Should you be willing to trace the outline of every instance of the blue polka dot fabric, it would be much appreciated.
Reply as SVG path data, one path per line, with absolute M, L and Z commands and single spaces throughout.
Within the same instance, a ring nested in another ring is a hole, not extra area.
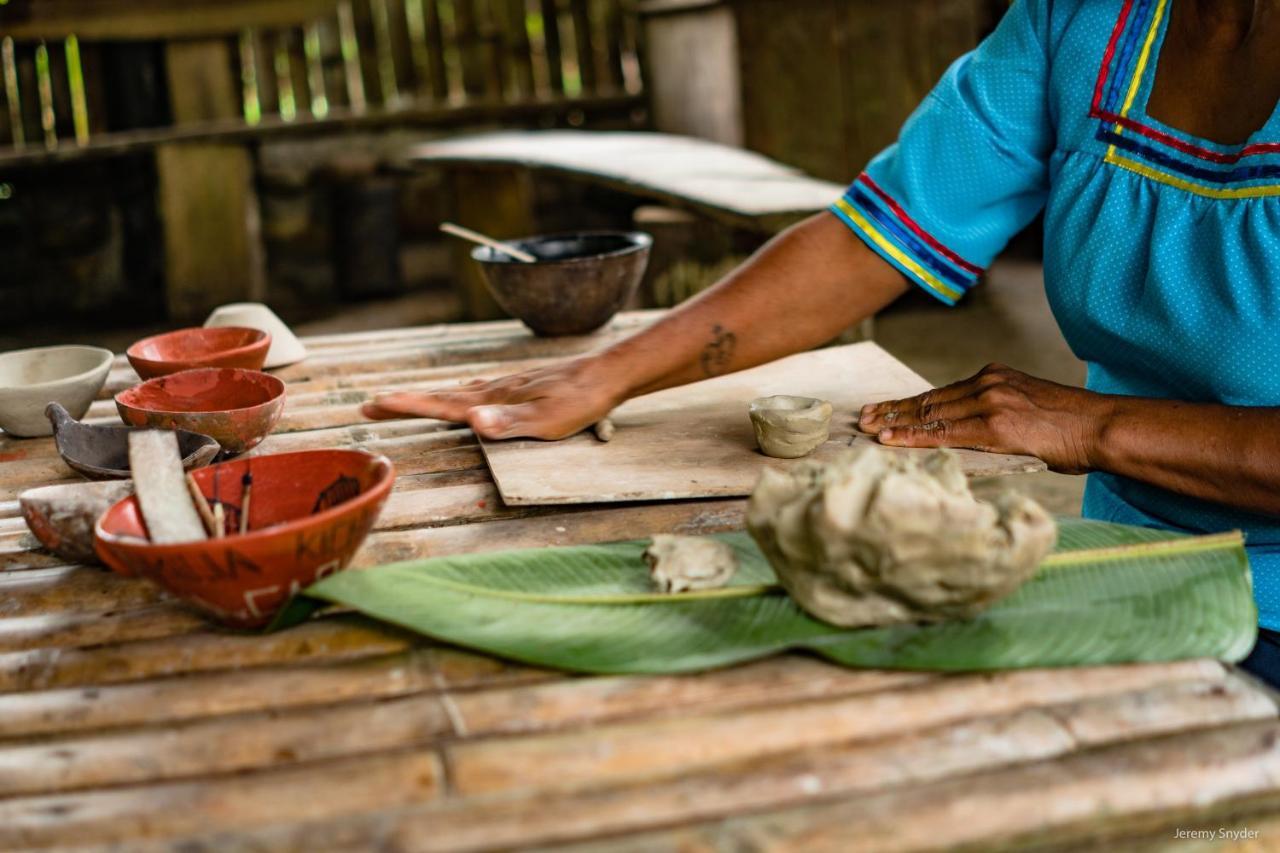
M 1052 310 L 1074 352 L 1088 364 L 1088 387 L 1099 392 L 1244 406 L 1280 406 L 1280 110 L 1243 145 L 1221 145 L 1165 125 L 1145 112 L 1174 0 L 1017 0 L 993 36 L 954 65 L 903 127 L 898 142 L 875 158 L 831 210 L 876 252 L 930 294 L 950 305 L 962 298 L 1009 239 L 1043 210 L 1046 224 L 1045 282 Z M 1201 533 L 1241 528 L 1246 532 L 1262 626 L 1280 631 L 1280 520 L 1182 496 L 1127 478 L 1103 473 L 1089 476 L 1083 511 L 1087 517 Z

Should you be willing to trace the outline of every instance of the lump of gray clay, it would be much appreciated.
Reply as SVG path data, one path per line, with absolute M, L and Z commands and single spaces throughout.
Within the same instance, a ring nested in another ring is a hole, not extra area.
M 660 592 L 673 593 L 722 587 L 730 581 L 738 566 L 737 556 L 731 547 L 722 541 L 706 537 L 657 534 L 652 537 L 652 543 L 644 553 L 654 585 Z
M 749 406 L 749 414 L 759 447 L 764 454 L 772 457 L 789 459 L 803 457 L 825 442 L 829 436 L 829 427 L 833 409 L 829 402 L 813 398 L 784 395 L 777 395 L 754 399 Z
M 790 595 L 811 615 L 838 626 L 857 627 L 972 617 L 1028 581 L 1056 541 L 1056 525 L 1036 502 L 1016 494 L 1005 494 L 993 504 L 979 501 L 972 496 L 956 455 L 942 450 L 923 458 L 867 447 L 828 465 L 805 462 L 788 472 L 765 470 L 748 503 L 747 526 Z

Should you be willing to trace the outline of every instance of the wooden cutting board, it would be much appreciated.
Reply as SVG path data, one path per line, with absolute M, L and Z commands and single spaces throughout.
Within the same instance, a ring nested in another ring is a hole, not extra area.
M 508 505 L 531 505 L 666 500 L 750 495 L 762 468 L 786 469 L 800 460 L 770 459 L 759 452 L 747 412 L 749 402 L 757 397 L 783 393 L 829 400 L 835 409 L 828 441 L 806 458 L 828 460 L 860 442 L 875 442 L 856 429 L 857 414 L 863 404 L 916 395 L 932 388 L 926 381 L 874 343 L 867 342 L 803 353 L 748 370 L 636 398 L 620 407 L 611 415 L 617 431 L 612 441 L 604 444 L 586 432 L 558 442 L 530 440 L 482 441 L 482 446 L 503 499 Z M 991 476 L 1044 470 L 1045 464 L 1036 458 L 957 450 L 969 476 Z M 924 450 L 891 449 L 896 453 L 928 453 Z

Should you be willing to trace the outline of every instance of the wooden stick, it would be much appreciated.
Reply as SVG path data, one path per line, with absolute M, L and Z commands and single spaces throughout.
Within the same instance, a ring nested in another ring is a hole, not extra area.
M 208 503 L 192 475 L 188 473 L 186 477 L 187 486 L 203 523 L 209 535 L 214 537 L 217 528 L 214 515 Z
M 242 493 L 242 503 L 240 512 L 239 527 L 239 532 L 241 536 L 248 532 L 249 515 L 251 503 L 253 479 L 251 471 L 246 471 L 242 479 L 243 488 Z
M 495 251 L 525 263 L 535 263 L 538 259 L 531 254 L 515 247 L 511 244 L 494 239 L 473 230 L 452 223 L 446 222 L 440 226 L 441 231 L 466 240 L 486 246 Z

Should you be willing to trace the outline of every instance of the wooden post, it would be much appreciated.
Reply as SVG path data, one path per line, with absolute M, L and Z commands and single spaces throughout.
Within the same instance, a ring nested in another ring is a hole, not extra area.
M 458 166 L 449 168 L 453 203 L 453 221 L 499 239 L 526 236 L 533 232 L 532 191 L 532 178 L 527 170 L 516 168 Z M 454 240 L 453 253 L 456 285 L 467 309 L 468 319 L 479 320 L 506 316 L 491 295 L 481 272 L 470 256 L 472 245 Z
M 156 159 L 159 185 L 158 200 L 164 231 L 167 307 L 171 318 L 184 321 L 197 320 L 214 307 L 227 302 L 263 299 L 265 288 L 260 218 L 251 152 L 245 146 L 224 144 L 172 144 L 158 146 Z M 166 45 L 167 72 L 174 123 L 237 118 L 240 108 L 230 43 L 222 38 L 172 42 Z

